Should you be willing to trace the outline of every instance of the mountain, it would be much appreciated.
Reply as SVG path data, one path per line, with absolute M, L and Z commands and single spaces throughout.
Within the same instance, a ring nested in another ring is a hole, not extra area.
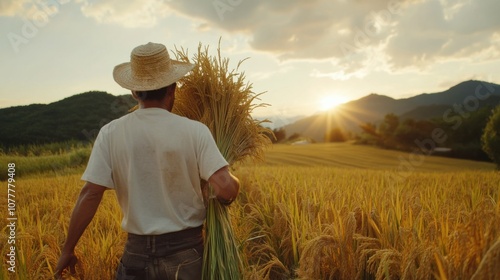
M 284 127 L 288 136 L 297 133 L 320 142 L 324 140 L 325 133 L 333 128 L 341 128 L 347 131 L 356 132 L 360 131 L 359 125 L 369 122 L 376 123 L 383 120 L 384 116 L 390 113 L 396 114 L 402 119 L 408 118 L 419 119 L 442 118 L 446 113 L 473 112 L 485 106 L 494 106 L 500 104 L 500 85 L 480 81 L 470 80 L 458 84 L 442 92 L 432 93 L 425 93 L 408 98 L 400 99 L 395 99 L 387 96 L 376 94 L 371 94 L 356 100 L 343 104 L 332 110 L 304 118 L 297 121 Z
M 133 99 L 131 95 L 123 96 L 115 96 L 105 92 L 93 91 L 72 96 L 56 102 L 48 104 L 35 104 L 24 106 L 19 106 L 0 109 L 0 145 L 5 147 L 27 144 L 39 144 L 72 140 L 92 141 L 101 127 L 110 121 L 124 115 L 136 103 Z
M 435 104 L 445 105 L 462 104 L 470 98 L 474 98 L 480 100 L 489 95 L 493 95 L 500 96 L 500 90 L 499 85 L 480 81 L 469 80 L 458 84 L 442 92 L 430 94 L 425 93 L 406 99 L 401 99 L 404 101 L 410 102 L 417 106 L 437 105 Z

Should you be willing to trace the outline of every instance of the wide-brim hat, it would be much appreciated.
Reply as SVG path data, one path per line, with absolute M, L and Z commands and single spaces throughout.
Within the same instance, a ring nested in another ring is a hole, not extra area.
M 130 62 L 123 63 L 116 66 L 113 71 L 113 75 L 114 79 L 121 87 L 135 91 L 145 91 L 159 89 L 174 83 L 184 76 L 193 69 L 194 65 L 190 63 L 170 59 L 167 49 L 164 45 L 151 42 L 147 44 L 138 46 L 132 50 L 131 55 Z

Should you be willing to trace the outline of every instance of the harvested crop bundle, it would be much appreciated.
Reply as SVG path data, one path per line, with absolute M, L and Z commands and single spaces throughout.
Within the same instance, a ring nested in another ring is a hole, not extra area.
M 243 60 L 238 63 L 236 69 L 229 70 L 229 60 L 220 56 L 220 41 L 216 57 L 208 55 L 208 47 L 202 48 L 200 43 L 197 53 L 191 61 L 183 49 L 177 51 L 176 56 L 178 60 L 192 63 L 196 65 L 190 74 L 181 79 L 174 107 L 174 113 L 199 121 L 208 126 L 220 151 L 230 165 L 247 158 L 260 159 L 263 155 L 263 148 L 271 142 L 266 134 L 269 130 L 261 126 L 263 121 L 258 121 L 252 118 L 251 113 L 254 109 L 266 104 L 253 104 L 260 94 L 255 94 L 252 90 L 252 85 L 244 81 L 245 77 L 243 73 L 237 72 Z M 203 272 L 204 279 L 241 279 L 242 261 L 239 254 L 237 241 L 235 240 L 230 220 L 230 214 L 227 207 L 223 206 L 217 199 L 208 199 L 208 205 L 206 223 L 206 233 Z

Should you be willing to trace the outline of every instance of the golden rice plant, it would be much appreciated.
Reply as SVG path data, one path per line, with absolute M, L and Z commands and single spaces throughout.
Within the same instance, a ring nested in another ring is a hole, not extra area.
M 82 185 L 79 175 L 65 175 L 55 176 L 48 174 L 44 177 L 23 178 L 16 181 L 17 185 L 16 197 L 17 201 L 16 210 L 17 221 L 16 236 L 16 244 L 17 255 L 16 272 L 12 273 L 0 266 L 0 279 L 14 279 L 18 280 L 33 279 L 53 279 L 54 269 L 60 255 L 62 246 L 66 236 L 69 222 L 69 215 Z M 105 194 L 98 211 L 94 219 L 80 240 L 75 250 L 79 260 L 74 277 L 67 272 L 63 279 L 113 279 L 123 248 L 127 234 L 120 229 L 121 211 L 114 195 L 110 192 Z M 0 231 L 0 254 L 5 255 L 8 249 L 5 231 Z M 6 225 L 7 220 L 1 219 L 0 224 L 1 229 Z M 0 199 L 4 199 L 4 193 L 0 193 Z
M 327 229 L 325 233 L 311 240 L 306 243 L 302 252 L 300 260 L 300 266 L 297 272 L 300 277 L 305 280 L 324 279 L 354 279 L 356 270 L 356 263 L 353 247 L 353 239 L 356 226 L 356 221 L 354 213 L 352 212 L 344 216 L 342 232 L 338 236 L 332 226 Z
M 246 240 L 239 249 L 245 264 L 243 278 L 248 280 L 267 279 L 322 279 L 335 278 L 333 268 L 343 261 L 340 271 L 341 275 L 355 276 L 346 279 L 402 279 L 406 280 L 429 279 L 499 279 L 500 245 L 500 174 L 496 172 L 415 172 L 408 180 L 392 183 L 383 170 L 349 169 L 315 166 L 296 166 L 284 164 L 279 166 L 239 164 L 235 174 L 241 179 L 242 189 L 238 200 L 230 208 L 230 216 L 236 240 Z M 18 258 L 16 273 L 8 272 L 6 262 L 0 265 L 0 279 L 50 279 L 66 235 L 69 215 L 81 187 L 80 175 L 46 173 L 18 178 L 16 191 L 18 226 L 17 232 Z M 106 193 L 93 221 L 75 249 L 81 261 L 77 267 L 82 277 L 64 279 L 113 279 L 126 238 L 126 233 L 120 229 L 121 212 L 114 193 Z M 0 234 L 0 254 L 8 254 L 7 233 L 4 229 Z M 9 221 L 0 218 L 0 228 L 5 229 Z M 0 199 L 6 201 L 8 192 L 0 192 Z M 298 147 L 289 145 L 289 152 Z M 353 260 L 342 260 L 343 255 Z M 291 152 L 280 156 L 290 156 Z
M 245 225 L 244 238 L 265 236 L 248 242 L 246 256 L 251 268 L 247 275 L 250 280 L 255 274 L 265 279 L 469 279 L 474 275 L 494 275 L 498 269 L 495 264 L 495 243 L 500 235 L 500 206 L 498 182 L 498 174 L 481 172 L 427 173 L 423 172 L 412 175 L 411 180 L 394 183 L 382 172 L 373 170 L 352 170 L 322 167 L 267 166 L 240 167 L 246 174 L 244 199 L 237 203 L 243 213 L 235 228 Z M 288 261 L 291 251 L 296 251 L 300 259 L 298 267 Z M 480 266 L 484 267 L 485 274 L 479 274 Z M 296 242 L 287 242 L 294 236 Z
M 229 69 L 229 59 L 221 57 L 220 40 L 216 58 L 208 53 L 208 46 L 203 49 L 200 43 L 197 53 L 191 62 L 185 49 L 175 51 L 178 60 L 192 63 L 196 65 L 190 74 L 181 79 L 174 107 L 174 113 L 202 122 L 209 128 L 220 151 L 230 165 L 248 158 L 261 159 L 263 155 L 263 148 L 271 142 L 265 134 L 269 131 L 261 125 L 262 121 L 258 121 L 252 118 L 251 114 L 254 109 L 265 104 L 253 104 L 260 94 L 255 94 L 252 90 L 252 85 L 245 82 L 245 74 L 237 71 L 243 61 L 240 61 L 235 69 Z M 206 233 L 203 272 L 203 279 L 242 279 L 242 261 L 239 253 L 238 242 L 235 240 L 227 207 L 223 206 L 217 199 L 209 199 L 208 204 L 206 223 Z M 210 186 L 209 193 L 213 193 Z
M 478 268 L 472 277 L 471 280 L 487 279 L 492 280 L 496 279 L 500 279 L 500 237 L 489 249 L 486 253 L 481 262 Z

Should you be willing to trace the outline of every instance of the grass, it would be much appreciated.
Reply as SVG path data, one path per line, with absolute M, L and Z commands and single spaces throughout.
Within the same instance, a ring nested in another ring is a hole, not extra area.
M 70 151 L 66 153 L 56 154 L 51 154 L 39 156 L 4 155 L 0 155 L 0 166 L 4 167 L 9 163 L 16 163 L 16 177 L 22 177 L 35 174 L 43 175 L 42 174 L 50 173 L 62 175 L 72 171 L 72 169 L 84 166 L 88 161 L 92 147 L 82 147 Z M 7 168 L 0 170 L 0 180 L 7 180 Z
M 244 263 L 243 279 L 383 279 L 484 279 L 485 275 L 500 275 L 496 259 L 500 237 L 500 173 L 493 171 L 495 166 L 479 162 L 459 161 L 447 158 L 428 157 L 422 165 L 412 172 L 407 172 L 404 180 L 394 180 L 386 174 L 397 164 L 400 153 L 344 144 L 318 144 L 305 146 L 274 146 L 266 152 L 267 160 L 263 164 L 243 163 L 237 166 L 235 172 L 242 182 L 241 194 L 230 209 L 230 218 Z M 70 213 L 83 183 L 79 179 L 80 175 L 47 175 L 40 177 L 34 175 L 16 179 L 18 227 L 17 231 L 18 261 L 17 273 L 13 275 L 7 272 L 5 262 L 0 273 L 0 279 L 48 279 L 54 269 L 67 229 Z M 112 279 L 122 251 L 126 235 L 120 228 L 121 215 L 113 193 L 107 192 L 95 218 L 82 238 L 76 249 L 81 261 L 80 270 L 86 279 Z M 1 219 L 0 250 L 4 256 L 7 252 L 6 219 Z M 0 199 L 6 200 L 6 192 L 1 192 Z

